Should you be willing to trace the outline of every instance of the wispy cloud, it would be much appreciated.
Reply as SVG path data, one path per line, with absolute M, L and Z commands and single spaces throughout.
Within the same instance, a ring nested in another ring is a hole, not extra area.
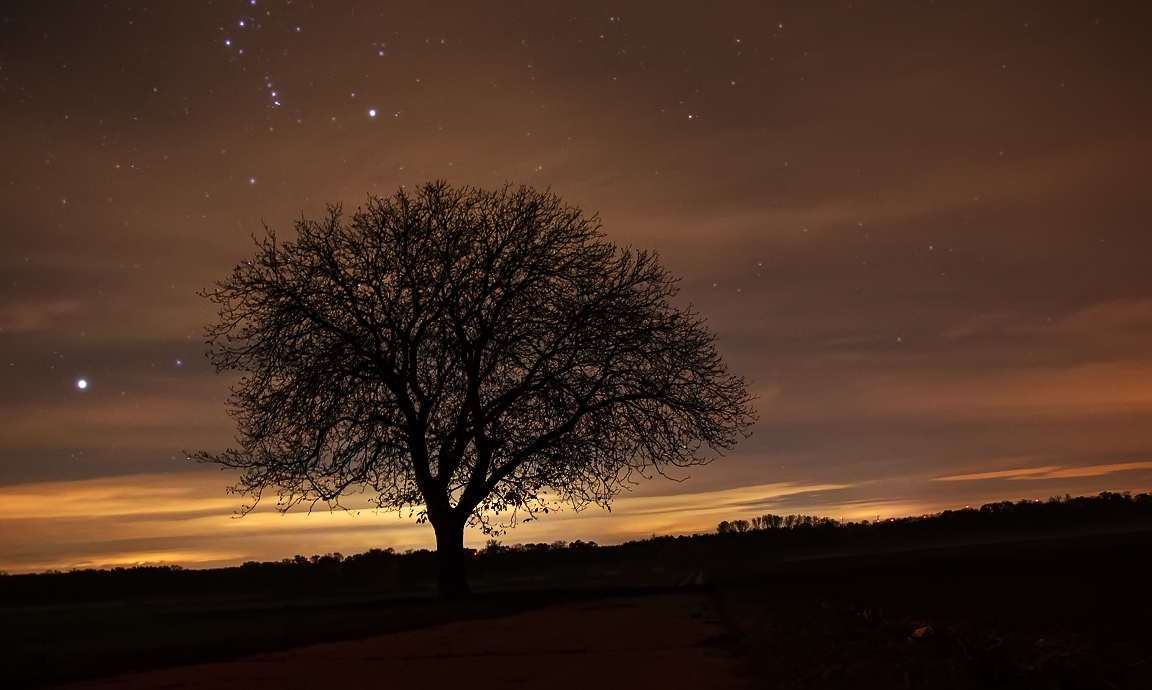
M 978 473 L 937 477 L 932 481 L 971 481 L 993 479 L 1028 480 L 1093 477 L 1120 472 L 1144 469 L 1152 469 L 1152 462 L 1132 462 L 1076 467 L 1049 466 L 1030 468 L 1019 468 Z
M 1099 476 L 1120 472 L 1144 469 L 1152 469 L 1152 462 L 1135 462 L 1133 463 L 1121 463 L 1083 467 L 1063 468 L 1038 478 L 1073 478 Z
M 54 301 L 28 301 L 12 303 L 0 306 L 0 334 L 7 333 L 23 333 L 44 330 L 61 318 L 77 312 L 80 306 L 80 302 L 76 300 L 56 300 Z
M 31 484 L 0 489 L 0 567 L 17 572 L 61 568 L 173 563 L 189 566 L 235 565 L 245 560 L 277 559 L 297 553 L 355 552 L 377 547 L 432 548 L 432 530 L 394 512 L 373 512 L 364 496 L 349 497 L 350 512 L 300 509 L 281 515 L 269 504 L 239 519 L 233 517 L 242 499 L 223 493 L 231 478 L 212 471 Z M 581 511 L 561 510 L 540 521 L 527 522 L 503 537 L 515 541 L 548 541 L 577 538 L 611 543 L 657 535 L 711 531 L 719 521 L 769 512 L 784 501 L 790 504 L 826 501 L 829 494 L 852 486 L 845 484 L 806 484 L 786 482 L 684 494 L 653 496 L 625 494 L 613 502 L 611 512 L 593 508 Z M 465 543 L 480 547 L 488 537 L 477 530 L 470 530 Z
M 1045 466 L 1047 467 L 1011 469 L 970 474 L 949 476 L 934 478 L 934 481 L 966 481 L 990 479 L 1014 479 L 1027 478 L 1039 474 L 1044 474 L 1060 469 L 1055 466 Z
M 0 488 L 0 521 L 16 519 L 102 518 L 168 514 L 186 517 L 190 514 L 209 512 L 229 514 L 237 505 L 237 499 L 224 495 L 220 475 L 171 475 L 154 474 L 64 482 L 48 482 Z

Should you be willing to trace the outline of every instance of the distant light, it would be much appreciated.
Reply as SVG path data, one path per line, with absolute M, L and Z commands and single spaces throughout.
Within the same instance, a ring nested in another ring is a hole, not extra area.
M 374 109 L 370 109 L 368 112 L 369 116 L 374 118 L 378 112 Z
M 86 380 L 84 379 L 79 379 L 81 380 L 78 380 L 76 385 L 80 389 L 86 389 L 88 385 Z
M 244 21 L 242 20 L 240 21 L 239 22 L 239 26 L 243 27 L 244 25 Z
M 251 183 L 249 184 L 255 184 L 255 180 L 254 178 L 250 178 L 249 182 Z
M 181 360 L 176 360 L 176 365 L 181 365 Z
M 231 45 L 231 41 L 230 40 L 226 40 L 225 43 L 226 46 L 230 46 Z

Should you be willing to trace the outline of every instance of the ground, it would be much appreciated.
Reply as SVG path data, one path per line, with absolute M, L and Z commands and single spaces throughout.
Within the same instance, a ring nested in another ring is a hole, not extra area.
M 275 687 L 280 689 L 324 687 L 335 677 L 343 687 L 508 689 L 518 687 L 562 690 L 660 688 L 668 690 L 744 688 L 734 656 L 724 643 L 723 627 L 710 596 L 693 592 L 613 597 L 554 605 L 506 617 L 454 622 L 360 640 L 328 643 L 227 661 L 136 673 L 68 685 L 72 689 L 130 690 L 158 688 L 216 689 Z
M 70 680 L 72 688 L 310 688 L 326 685 L 410 688 L 715 688 L 818 689 L 923 688 L 1152 689 L 1152 531 L 1141 531 L 898 550 L 778 554 L 742 537 L 701 542 L 708 549 L 694 552 L 690 543 L 653 547 L 651 556 L 548 568 L 517 558 L 477 579 L 477 595 L 464 602 L 436 600 L 429 589 L 284 597 L 195 598 L 190 595 L 115 600 L 18 602 L 0 608 L 0 687 L 41 687 Z M 598 559 L 615 552 L 589 552 Z

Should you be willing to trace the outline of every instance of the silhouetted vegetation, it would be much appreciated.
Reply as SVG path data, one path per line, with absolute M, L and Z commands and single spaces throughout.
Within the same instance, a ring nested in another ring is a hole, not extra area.
M 1152 589 L 1146 585 L 1152 562 L 1152 532 L 1144 531 L 915 551 L 823 562 L 715 587 L 735 647 L 743 653 L 750 679 L 773 679 L 759 687 L 840 689 L 879 688 L 928 688 L 935 690 L 986 688 L 1024 688 L 1040 690 L 1145 689 L 1152 686 Z
M 1054 497 L 1046 501 L 997 502 L 971 509 L 869 522 L 840 522 L 826 517 L 769 515 L 720 523 L 717 533 L 675 537 L 661 536 L 609 547 L 582 541 L 506 545 L 491 538 L 482 550 L 463 549 L 469 577 L 499 588 L 499 580 L 510 578 L 522 585 L 525 578 L 538 578 L 542 586 L 580 586 L 582 580 L 597 586 L 636 576 L 639 571 L 663 567 L 669 581 L 680 578 L 679 572 L 708 565 L 713 577 L 770 567 L 785 559 L 1023 539 L 1152 527 L 1152 494 L 1106 493 L 1091 497 Z M 438 575 L 436 554 L 425 549 L 398 553 L 390 549 L 377 549 L 346 557 L 338 553 L 288 558 L 272 562 L 249 562 L 237 567 L 195 570 L 172 566 L 149 566 L 5 576 L 0 579 L 0 606 L 167 597 L 250 598 L 312 597 L 356 593 L 401 595 L 430 593 Z
M 467 617 L 493 616 L 573 598 L 702 585 L 720 601 L 734 645 L 747 657 L 751 676 L 780 678 L 785 687 L 1147 687 L 1147 649 L 1152 648 L 1152 592 L 1144 581 L 1152 563 L 1152 496 L 1108 493 L 1092 497 L 994 503 L 978 508 L 874 522 L 841 523 L 827 519 L 769 515 L 733 520 L 721 531 L 689 536 L 662 536 L 607 547 L 581 541 L 506 545 L 493 538 L 482 549 L 461 551 L 479 597 L 463 604 L 436 600 L 437 560 L 435 552 L 377 550 L 346 557 L 336 553 L 207 570 L 188 570 L 170 566 L 0 576 L 0 675 L 12 686 L 33 685 L 136 668 L 222 659 L 321 641 L 356 638 Z
M 977 509 L 950 510 L 937 513 L 856 523 L 839 521 L 831 518 L 799 515 L 780 516 L 771 514 L 719 523 L 717 531 L 720 535 L 779 529 L 846 527 L 862 525 L 888 528 L 899 525 L 901 530 L 915 524 L 915 529 L 927 532 L 944 533 L 953 531 L 978 532 L 985 530 L 1010 530 L 1022 528 L 1065 529 L 1089 525 L 1102 525 L 1152 516 L 1152 494 L 1140 494 L 1103 492 L 1097 496 L 1051 497 L 1045 501 L 1036 500 L 1004 501 L 986 504 Z
M 523 187 L 492 192 L 434 182 L 389 198 L 372 197 L 346 221 L 339 207 L 330 207 L 326 220 L 297 222 L 295 241 L 280 241 L 272 231 L 257 244 L 257 254 L 203 295 L 219 306 L 219 323 L 210 328 L 211 360 L 218 370 L 243 372 L 230 400 L 239 447 L 196 457 L 243 472 L 235 490 L 256 499 L 274 492 L 283 511 L 301 502 L 338 504 L 342 494 L 367 488 L 381 509 L 411 508 L 436 531 L 441 596 L 458 597 L 468 593 L 461 548 L 466 524 L 497 534 L 504 526 L 548 511 L 549 501 L 607 506 L 630 476 L 706 463 L 746 433 L 755 416 L 743 379 L 729 375 L 701 318 L 670 303 L 678 285 L 653 254 L 607 243 L 597 221 L 549 193 Z

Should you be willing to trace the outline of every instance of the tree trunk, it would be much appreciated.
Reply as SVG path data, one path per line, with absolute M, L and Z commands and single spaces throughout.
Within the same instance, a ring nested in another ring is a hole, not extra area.
M 438 591 L 441 599 L 463 599 L 470 595 L 465 572 L 465 560 L 463 542 L 463 534 L 464 524 L 453 520 L 448 520 L 434 526 L 437 542 L 438 576 Z

